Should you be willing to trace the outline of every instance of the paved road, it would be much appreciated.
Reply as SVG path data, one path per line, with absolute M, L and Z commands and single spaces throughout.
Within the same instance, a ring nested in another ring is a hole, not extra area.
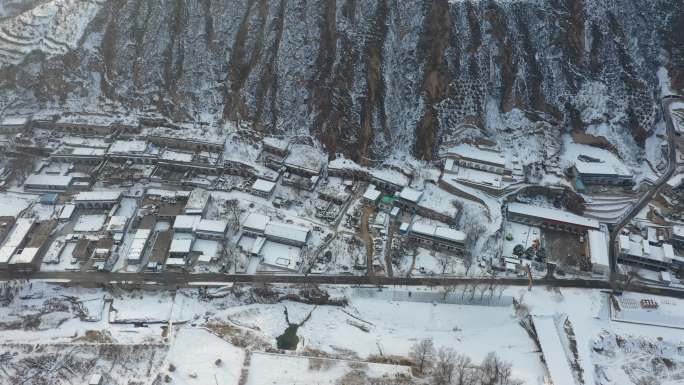
M 0 272 L 0 280 L 16 279 L 49 280 L 62 280 L 84 285 L 95 286 L 113 284 L 148 285 L 152 287 L 157 285 L 161 288 L 195 286 L 204 283 L 252 283 L 263 284 L 267 283 L 298 284 L 308 283 L 330 285 L 413 286 L 459 285 L 477 283 L 488 283 L 494 280 L 497 284 L 513 286 L 527 286 L 528 282 L 527 278 L 484 278 L 398 277 L 375 276 L 325 275 L 276 275 L 258 274 L 254 275 L 209 273 L 195 274 L 176 272 L 146 273 L 117 273 L 95 272 L 37 272 L 26 274 L 5 272 Z M 558 287 L 612 290 L 612 286 L 610 282 L 596 280 L 543 278 L 535 280 L 534 286 L 545 285 Z M 631 285 L 629 291 L 668 296 L 679 298 L 684 298 L 684 291 L 670 288 L 659 288 Z
M 642 195 L 634 206 L 628 211 L 623 216 L 612 228 L 610 236 L 611 277 L 613 281 L 617 273 L 617 261 L 619 250 L 617 239 L 621 231 L 652 199 L 662 187 L 672 176 L 676 170 L 675 131 L 671 115 L 670 114 L 669 105 L 674 102 L 684 100 L 677 97 L 666 97 L 661 102 L 661 108 L 666 125 L 667 138 L 668 144 L 668 168 L 661 176 L 651 188 Z

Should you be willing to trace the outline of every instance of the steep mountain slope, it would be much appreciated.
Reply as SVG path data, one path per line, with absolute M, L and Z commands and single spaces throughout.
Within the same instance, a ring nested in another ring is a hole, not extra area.
M 133 111 L 153 110 L 179 121 L 206 120 L 219 124 L 225 120 L 247 122 L 261 132 L 314 135 L 331 153 L 342 152 L 362 163 L 408 153 L 424 159 L 433 159 L 440 144 L 468 135 L 494 136 L 504 141 L 537 132 L 540 142 L 557 140 L 558 133 L 565 130 L 610 138 L 599 142 L 611 147 L 610 136 L 622 136 L 638 150 L 660 118 L 658 110 L 659 92 L 657 73 L 661 66 L 667 69 L 674 89 L 684 89 L 684 4 L 679 0 L 634 1 L 630 0 L 369 1 L 349 0 L 310 1 L 300 0 L 106 0 L 94 1 L 58 0 L 37 2 L 35 8 L 17 8 L 14 0 L 0 0 L 0 9 L 11 9 L 0 22 L 0 98 L 5 113 L 24 113 L 42 109 Z M 457 130 L 463 123 L 474 125 L 477 129 Z

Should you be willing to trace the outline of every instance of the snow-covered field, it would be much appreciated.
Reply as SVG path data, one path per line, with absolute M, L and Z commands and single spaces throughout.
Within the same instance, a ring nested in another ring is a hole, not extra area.
M 682 376 L 684 330 L 612 321 L 606 294 L 593 290 L 534 287 L 529 293 L 526 288 L 508 287 L 502 294 L 507 301 L 494 301 L 492 307 L 442 303 L 442 288 L 351 288 L 341 287 L 327 288 L 331 298 L 347 299 L 347 306 L 311 305 L 289 300 L 277 301 L 286 294 L 303 294 L 298 288 L 255 289 L 243 287 L 216 291 L 211 299 L 190 288 L 175 292 L 109 290 L 54 286 L 36 282 L 2 284 L 2 295 L 10 288 L 15 298 L 6 306 L 0 307 L 0 340 L 5 350 L 19 352 L 1 362 L 10 375 L 24 380 L 30 373 L 25 370 L 26 356 L 43 363 L 49 356 L 92 362 L 91 366 L 80 368 L 71 377 L 65 369 L 58 370 L 65 378 L 60 384 L 86 384 L 90 375 L 113 365 L 115 369 L 107 373 L 108 384 L 125 384 L 128 378 L 152 380 L 158 375 L 179 384 L 211 384 L 216 377 L 220 384 L 237 384 L 240 378 L 247 384 L 304 384 L 310 378 L 320 379 L 319 383 L 334 383 L 352 371 L 362 370 L 365 376 L 374 377 L 408 371 L 405 366 L 376 365 L 378 357 L 407 357 L 413 345 L 424 339 L 432 339 L 437 347 L 449 347 L 478 363 L 490 352 L 511 363 L 513 376 L 531 385 L 542 385 L 546 374 L 537 345 L 519 323 L 522 316 L 567 318 L 573 329 L 578 362 L 585 384 L 628 385 L 648 376 L 660 377 L 663 385 L 677 384 Z M 295 352 L 276 352 L 276 339 L 288 326 L 284 312 L 287 308 L 290 323 L 302 324 L 297 331 L 299 342 Z M 684 301 L 648 296 L 668 305 L 668 315 L 684 316 Z M 110 323 L 114 318 L 158 321 L 162 323 L 139 325 Z M 130 362 L 121 357 L 112 364 L 112 355 L 128 352 L 138 360 Z M 106 345 L 111 352 L 101 358 L 97 355 Z M 312 359 L 300 356 L 312 354 L 326 358 Z M 27 351 L 27 345 L 43 347 L 39 350 Z M 522 306 L 509 306 L 512 297 Z M 457 287 L 451 296 L 461 296 Z M 553 357 L 562 361 L 564 354 Z

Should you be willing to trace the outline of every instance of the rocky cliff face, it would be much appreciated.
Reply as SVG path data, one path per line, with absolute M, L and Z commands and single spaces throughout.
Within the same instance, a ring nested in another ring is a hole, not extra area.
M 333 153 L 342 151 L 361 163 L 409 152 L 419 158 L 432 159 L 441 144 L 467 136 L 495 136 L 504 141 L 535 133 L 550 141 L 565 130 L 607 138 L 607 146 L 619 141 L 641 147 L 660 117 L 658 107 L 661 90 L 657 73 L 669 73 L 673 89 L 684 89 L 684 6 L 681 0 L 509 0 L 489 1 L 231 0 L 71 0 L 31 1 L 17 7 L 13 0 L 0 0 L 5 18 L 0 20 L 0 100 L 6 113 L 47 109 L 134 111 L 153 110 L 180 121 L 198 120 L 250 122 L 256 130 L 271 133 L 314 135 Z M 86 28 L 68 27 L 80 23 Z

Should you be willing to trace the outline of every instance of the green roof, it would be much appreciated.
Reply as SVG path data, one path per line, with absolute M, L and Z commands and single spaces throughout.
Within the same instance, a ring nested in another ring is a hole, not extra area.
M 392 204 L 395 199 L 395 197 L 393 196 L 386 195 L 381 198 L 381 202 L 387 204 Z

